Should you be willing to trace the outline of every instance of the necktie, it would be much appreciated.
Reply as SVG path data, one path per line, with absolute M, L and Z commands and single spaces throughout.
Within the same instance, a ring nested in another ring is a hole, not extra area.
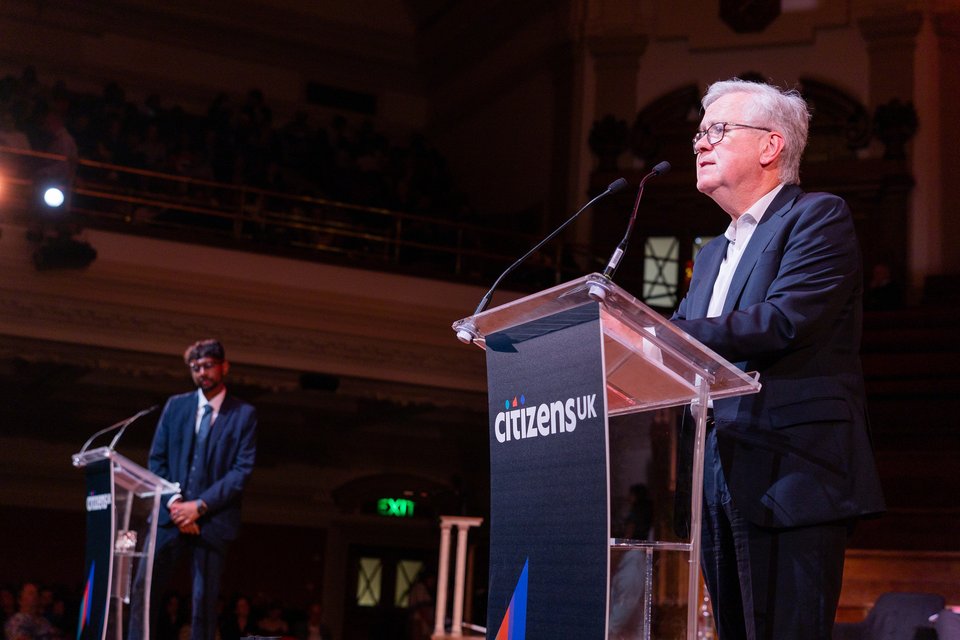
M 203 488 L 205 477 L 206 446 L 212 417 L 213 405 L 207 404 L 203 406 L 203 413 L 201 417 L 199 428 L 195 436 L 192 456 L 187 485 L 187 498 L 191 499 L 196 497 Z
M 197 439 L 205 441 L 210 429 L 213 408 L 211 404 L 207 404 L 203 406 L 203 412 L 197 434 Z

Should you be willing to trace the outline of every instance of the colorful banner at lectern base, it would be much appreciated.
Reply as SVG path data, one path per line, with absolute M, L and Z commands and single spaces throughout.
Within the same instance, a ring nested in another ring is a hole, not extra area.
M 529 561 L 526 561 L 507 610 L 496 636 L 496 640 L 525 640 L 526 634 L 526 614 L 528 579 Z
M 86 468 L 86 515 L 87 527 L 85 576 L 86 580 L 78 619 L 77 640 L 102 640 L 104 636 L 108 599 L 112 554 L 112 539 L 114 512 L 111 461 L 107 459 L 88 464 Z

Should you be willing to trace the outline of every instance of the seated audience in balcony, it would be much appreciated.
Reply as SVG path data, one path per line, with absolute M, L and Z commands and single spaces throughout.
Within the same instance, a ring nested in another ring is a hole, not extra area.
M 395 214 L 369 211 L 333 212 L 322 204 L 295 200 L 297 196 L 342 202 L 414 215 L 403 225 L 405 241 L 426 245 L 449 245 L 456 241 L 455 229 L 437 226 L 432 220 L 457 222 L 459 212 L 468 208 L 464 198 L 457 193 L 443 157 L 418 132 L 388 140 L 371 119 L 355 125 L 342 115 L 334 116 L 327 125 L 312 122 L 306 110 L 296 111 L 288 121 L 278 123 L 264 93 L 254 88 L 239 100 L 222 93 L 216 95 L 205 113 L 191 113 L 176 105 L 167 106 L 158 94 L 150 94 L 141 104 L 130 101 L 118 83 L 108 83 L 99 95 L 71 92 L 62 82 L 51 87 L 40 84 L 33 69 L 26 69 L 21 76 L 0 78 L 0 106 L 12 115 L 15 130 L 25 134 L 34 149 L 46 149 L 55 141 L 62 149 L 71 136 L 78 156 L 103 163 L 225 184 L 224 188 L 185 181 L 173 190 L 169 179 L 85 164 L 78 178 L 89 183 L 132 192 L 156 201 L 169 201 L 171 197 L 190 208 L 137 205 L 122 201 L 99 200 L 93 204 L 133 220 L 197 226 L 228 233 L 236 231 L 259 242 L 333 246 L 342 252 L 372 252 L 378 255 L 395 232 Z M 407 245 L 399 254 L 405 262 L 421 263 L 429 253 Z M 58 115 L 65 126 L 52 136 L 44 118 L 49 111 Z M 333 225 L 365 234 L 365 238 L 335 233 L 315 225 Z M 238 227 L 229 216 L 242 210 L 245 219 Z M 213 209 L 212 215 L 195 212 L 194 207 Z M 295 229 L 285 223 L 294 219 L 300 227 Z

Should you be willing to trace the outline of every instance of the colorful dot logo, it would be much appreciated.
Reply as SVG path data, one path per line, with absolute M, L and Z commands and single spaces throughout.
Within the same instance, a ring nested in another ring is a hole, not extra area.
M 522 393 L 518 396 L 514 396 L 512 400 L 505 400 L 504 405 L 505 409 L 508 410 L 512 408 L 516 408 L 520 406 L 525 406 L 525 397 Z

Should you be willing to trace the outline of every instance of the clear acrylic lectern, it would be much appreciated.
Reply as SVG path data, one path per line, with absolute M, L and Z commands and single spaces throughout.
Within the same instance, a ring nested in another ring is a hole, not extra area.
M 121 640 L 127 635 L 130 612 L 132 581 L 140 564 L 144 564 L 145 574 L 142 620 L 144 627 L 139 637 L 149 640 L 149 605 L 156 530 L 162 495 L 179 493 L 179 484 L 169 482 L 114 451 L 111 447 L 102 447 L 72 455 L 73 466 L 85 469 L 87 526 L 85 586 L 78 629 L 78 640 Z
M 600 274 L 592 274 L 458 321 L 452 326 L 460 339 L 486 349 L 490 414 L 491 480 L 491 540 L 487 638 L 505 638 L 697 638 L 701 504 L 706 411 L 695 411 L 695 429 L 687 446 L 679 441 L 679 411 L 663 411 L 687 405 L 707 407 L 711 400 L 758 392 L 760 385 L 755 376 L 745 374 Z M 657 509 L 671 517 L 660 517 L 646 539 L 611 536 L 611 462 L 623 445 L 610 439 L 610 428 L 616 419 L 634 420 L 640 413 L 655 417 L 645 422 L 662 425 L 659 435 L 645 435 L 651 460 L 646 466 L 653 483 L 664 488 Z

